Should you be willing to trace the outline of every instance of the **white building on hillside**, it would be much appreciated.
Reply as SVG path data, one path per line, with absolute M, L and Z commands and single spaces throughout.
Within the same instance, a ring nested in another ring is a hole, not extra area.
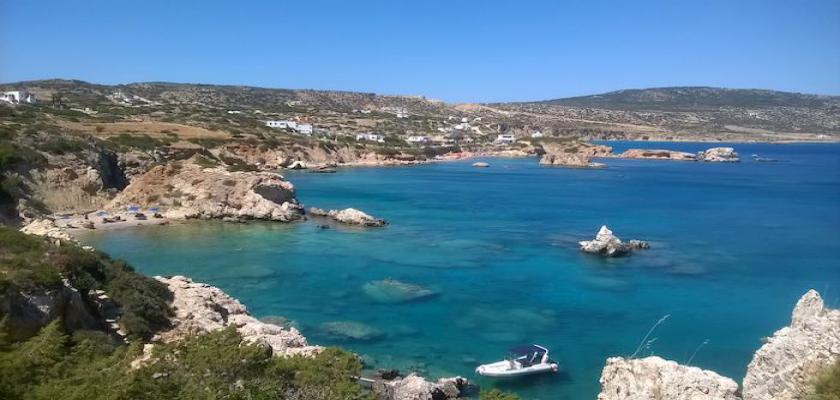
M 515 142 L 516 140 L 513 134 L 508 133 L 506 134 L 499 134 L 496 139 L 495 141 L 496 143 L 505 144 L 511 144 Z
M 543 133 L 539 131 L 536 131 L 530 134 L 531 138 L 540 138 L 544 137 L 544 135 Z
M 295 130 L 297 127 L 297 122 L 288 120 L 270 120 L 266 122 L 266 126 L 273 128 L 280 129 L 291 129 Z
M 296 131 L 301 134 L 307 135 L 311 135 L 313 132 L 313 126 L 310 124 L 297 124 Z
M 36 99 L 35 95 L 25 90 L 18 91 L 9 91 L 5 92 L 0 95 L 0 101 L 16 104 L 25 103 L 32 104 L 36 103 Z
M 356 140 L 358 141 L 362 140 L 378 142 L 384 142 L 384 136 L 379 134 L 370 133 L 366 133 L 364 134 L 357 134 L 356 136 Z
M 425 144 L 430 143 L 432 142 L 432 138 L 428 136 L 410 136 L 407 138 L 407 142 L 411 143 L 420 144 Z

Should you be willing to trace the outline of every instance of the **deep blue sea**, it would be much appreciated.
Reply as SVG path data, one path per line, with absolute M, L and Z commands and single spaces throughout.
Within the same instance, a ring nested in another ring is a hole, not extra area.
M 732 144 L 745 160 L 730 164 L 608 159 L 606 169 L 569 169 L 538 166 L 537 159 L 488 158 L 491 168 L 472 168 L 473 160 L 408 167 L 343 169 L 335 174 L 290 173 L 285 176 L 295 184 L 302 203 L 323 208 L 356 207 L 391 222 L 385 229 L 318 228 L 320 222 L 231 224 L 209 222 L 93 233 L 83 239 L 151 276 L 181 274 L 218 286 L 239 299 L 258 317 L 282 316 L 293 320 L 313 344 L 341 345 L 362 355 L 371 366 L 415 370 L 433 377 L 463 375 L 481 384 L 518 392 L 526 399 L 593 399 L 599 390 L 598 378 L 607 356 L 632 354 L 650 327 L 663 316 L 671 315 L 651 336 L 652 344 L 641 352 L 684 362 L 705 342 L 690 363 L 740 380 L 761 339 L 788 323 L 795 301 L 810 288 L 817 288 L 832 306 L 840 306 L 840 144 Z M 496 382 L 475 376 L 475 365 L 500 359 L 508 347 L 522 343 L 545 344 L 563 367 L 562 373 L 510 382 Z M 623 259 L 604 259 L 580 253 L 576 241 L 590 239 L 604 223 L 623 239 L 646 239 L 653 248 Z M 364 283 L 391 278 L 437 290 L 439 295 L 417 302 L 380 304 L 362 291 Z M 319 325 L 332 321 L 357 321 L 382 333 L 372 340 L 345 340 L 326 334 Z M 698 143 L 612 143 L 616 150 L 639 147 L 698 151 L 712 146 Z M 752 162 L 751 153 L 780 161 Z

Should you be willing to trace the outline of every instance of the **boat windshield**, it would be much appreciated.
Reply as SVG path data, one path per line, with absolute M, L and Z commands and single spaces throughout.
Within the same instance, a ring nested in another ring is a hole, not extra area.
M 534 345 L 527 345 L 523 346 L 519 346 L 509 349 L 508 354 L 508 359 L 519 362 L 524 368 L 532 365 L 541 363 L 544 355 L 547 353 L 547 349 Z

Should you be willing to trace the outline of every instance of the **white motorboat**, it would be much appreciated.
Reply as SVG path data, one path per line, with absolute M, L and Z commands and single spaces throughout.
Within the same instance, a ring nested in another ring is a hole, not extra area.
M 542 346 L 536 345 L 524 345 L 511 348 L 509 351 L 508 357 L 504 360 L 478 366 L 475 371 L 480 375 L 490 377 L 513 377 L 559 371 L 559 365 L 550 359 L 548 349 Z

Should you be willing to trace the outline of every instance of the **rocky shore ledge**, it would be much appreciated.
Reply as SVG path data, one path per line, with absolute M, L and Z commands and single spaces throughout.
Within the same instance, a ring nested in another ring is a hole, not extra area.
M 629 149 L 616 156 L 619 158 L 636 159 L 670 160 L 685 161 L 718 162 L 740 162 L 739 154 L 732 147 L 716 147 L 695 153 L 691 153 L 671 150 L 659 149 Z
M 597 400 L 663 399 L 680 400 L 797 400 L 809 398 L 811 379 L 840 360 L 840 310 L 826 308 L 818 292 L 810 289 L 797 303 L 793 311 L 791 325 L 776 332 L 755 354 L 749 365 L 740 391 L 735 381 L 708 370 L 683 365 L 656 357 L 648 357 L 643 359 L 609 358 L 600 378 L 602 388 Z

